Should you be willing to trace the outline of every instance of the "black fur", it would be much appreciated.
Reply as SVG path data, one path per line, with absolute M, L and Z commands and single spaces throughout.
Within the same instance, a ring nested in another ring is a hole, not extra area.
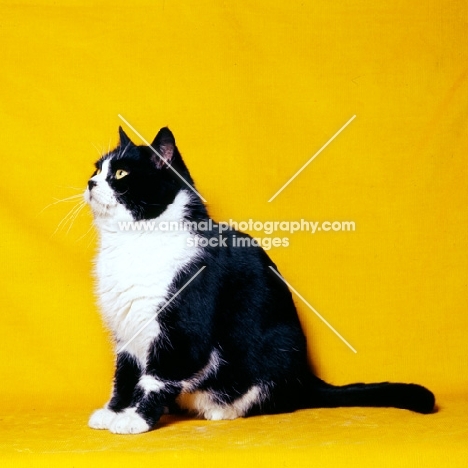
M 436 399 L 430 391 L 419 385 L 386 383 L 349 385 L 338 387 L 325 383 L 313 374 L 308 362 L 306 339 L 301 328 L 291 293 L 270 267 L 277 268 L 261 247 L 231 247 L 233 237 L 249 237 L 244 233 L 228 230 L 223 233 L 227 247 L 206 247 L 203 255 L 173 281 L 171 290 L 175 293 L 204 265 L 204 270 L 157 318 L 163 331 L 164 343 L 154 342 L 149 352 L 147 369 L 142 369 L 129 353 L 123 352 L 118 356 L 114 392 L 109 409 L 119 412 L 128 407 L 135 407 L 151 427 L 155 426 L 165 407 L 172 407 L 182 388 L 181 382 L 189 379 L 206 366 L 213 350 L 217 350 L 222 360 L 218 370 L 201 382 L 197 389 L 209 392 L 220 405 L 229 404 L 242 396 L 255 384 L 264 390 L 264 398 L 253 405 L 245 415 L 288 412 L 303 408 L 351 406 L 396 407 L 423 413 L 432 413 Z M 172 169 L 176 170 L 193 187 L 193 181 L 177 149 L 172 133 L 166 127 L 159 132 L 152 145 L 164 161 L 149 147 L 134 145 L 120 128 L 121 143 L 112 160 L 112 174 L 118 169 L 129 170 L 129 176 L 119 180 L 110 178 L 109 182 L 120 200 L 132 213 L 135 220 L 153 219 L 160 215 L 174 199 L 181 189 L 191 193 L 191 203 L 184 219 L 192 221 L 210 221 L 205 207 L 197 195 L 193 193 Z M 146 394 L 136 384 L 142 374 L 153 375 L 165 384 L 163 391 Z M 220 236 L 215 224 L 212 231 L 198 231 L 198 235 L 208 239 Z M 106 156 L 96 164 L 100 168 Z

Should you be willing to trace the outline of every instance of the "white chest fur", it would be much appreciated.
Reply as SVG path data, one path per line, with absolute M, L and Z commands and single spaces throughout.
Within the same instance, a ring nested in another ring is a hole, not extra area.
M 189 244 L 188 239 L 192 234 L 184 230 L 164 231 L 124 231 L 101 226 L 100 239 L 101 243 L 96 263 L 97 290 L 104 319 L 115 337 L 118 349 L 125 346 L 125 350 L 131 354 L 145 367 L 148 348 L 161 333 L 157 318 L 158 311 L 176 291 L 171 291 L 170 287 L 177 274 L 191 263 L 202 252 Z M 173 204 L 159 217 L 157 221 L 173 221 L 183 219 L 184 209 L 187 198 L 186 192 L 180 192 Z

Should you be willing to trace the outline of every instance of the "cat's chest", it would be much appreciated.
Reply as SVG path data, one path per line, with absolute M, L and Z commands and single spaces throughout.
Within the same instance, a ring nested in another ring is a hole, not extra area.
M 117 342 L 117 349 L 124 347 L 126 351 L 132 354 L 144 364 L 148 347 L 159 335 L 161 331 L 157 318 L 158 312 L 176 291 L 171 290 L 174 279 L 181 270 L 195 260 L 200 254 L 200 250 L 191 246 L 188 232 L 168 233 L 147 232 L 138 234 L 118 233 L 102 236 L 100 249 L 96 263 L 97 288 L 102 313 Z

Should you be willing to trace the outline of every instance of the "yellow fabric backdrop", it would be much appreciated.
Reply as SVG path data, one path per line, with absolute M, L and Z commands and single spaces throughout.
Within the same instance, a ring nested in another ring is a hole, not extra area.
M 317 1 L 263 1 L 123 2 L 114 0 L 89 2 L 3 1 L 0 7 L 0 116 L 2 165 L 0 194 L 1 261 L 0 402 L 3 415 L 24 411 L 83 411 L 79 424 L 85 429 L 86 414 L 108 398 L 113 362 L 112 351 L 95 305 L 91 267 L 96 240 L 87 206 L 73 220 L 65 217 L 78 200 L 57 202 L 82 192 L 98 154 L 116 144 L 120 113 L 149 141 L 161 126 L 169 125 L 212 215 L 218 220 L 268 220 L 355 221 L 356 232 L 277 234 L 289 237 L 291 246 L 268 251 L 286 278 L 357 350 L 355 355 L 297 298 L 297 305 L 310 341 L 310 356 L 320 376 L 334 383 L 389 380 L 412 381 L 428 385 L 443 403 L 444 395 L 466 395 L 468 339 L 467 288 L 468 62 L 467 3 L 459 0 Z M 357 118 L 270 204 L 269 199 L 354 114 Z M 134 142 L 140 140 L 124 125 Z

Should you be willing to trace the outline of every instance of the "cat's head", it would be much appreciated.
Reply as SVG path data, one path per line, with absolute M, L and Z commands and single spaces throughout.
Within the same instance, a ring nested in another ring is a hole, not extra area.
M 191 191 L 189 185 L 193 187 L 193 182 L 176 146 L 174 136 L 168 128 L 161 128 L 150 147 L 135 145 L 120 127 L 120 142 L 116 149 L 106 154 L 97 161 L 95 165 L 96 169 L 88 182 L 88 186 L 85 192 L 85 199 L 89 204 L 96 220 L 103 219 L 124 219 L 136 221 L 156 218 L 166 210 L 181 190 L 187 190 L 191 198 L 196 197 Z

